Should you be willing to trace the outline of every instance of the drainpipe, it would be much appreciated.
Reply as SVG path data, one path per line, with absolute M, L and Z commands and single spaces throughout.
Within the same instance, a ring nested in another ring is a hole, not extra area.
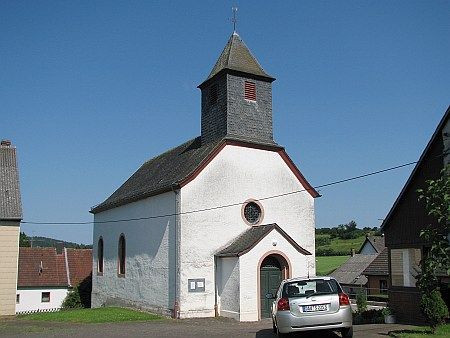
M 214 277 L 215 295 L 215 303 L 214 305 L 215 317 L 219 317 L 218 304 L 218 295 L 217 276 L 217 272 L 218 274 L 217 267 L 217 258 L 218 257 L 214 256 Z
M 174 292 L 175 290 L 172 318 L 179 319 L 180 315 L 179 294 L 179 285 L 178 287 L 179 279 L 179 245 L 178 240 L 179 236 L 178 231 L 179 233 L 180 213 L 181 209 L 180 204 L 180 190 L 178 184 L 172 184 L 172 190 L 175 195 L 175 213 L 174 232 L 174 236 L 175 264 L 174 271 L 175 269 L 174 280 L 175 285 Z

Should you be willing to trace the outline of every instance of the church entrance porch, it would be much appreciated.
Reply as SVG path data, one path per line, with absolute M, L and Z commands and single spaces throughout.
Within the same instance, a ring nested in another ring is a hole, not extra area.
M 285 258 L 278 254 L 272 254 L 266 257 L 265 257 L 261 264 L 259 278 L 260 276 L 260 310 L 261 318 L 270 318 L 271 312 L 272 300 L 265 297 L 266 294 L 269 293 L 275 294 L 280 284 L 283 279 L 288 278 L 289 274 L 289 267 L 287 262 Z

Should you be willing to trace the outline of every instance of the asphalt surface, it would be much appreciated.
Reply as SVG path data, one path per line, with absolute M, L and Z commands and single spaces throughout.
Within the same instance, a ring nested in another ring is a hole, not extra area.
M 191 319 L 177 320 L 168 319 L 164 320 L 141 322 L 129 322 L 102 324 L 82 324 L 28 321 L 12 318 L 2 318 L 0 322 L 0 337 L 100 337 L 208 337 L 244 337 L 271 338 L 275 337 L 272 331 L 271 319 L 255 322 L 244 323 L 224 318 Z M 404 329 L 412 329 L 413 327 L 407 325 L 389 324 L 354 325 L 354 338 L 378 338 L 388 336 L 389 331 L 394 331 Z M 308 338 L 312 337 L 335 338 L 340 337 L 340 334 L 332 332 L 317 332 L 313 333 L 292 335 L 292 337 L 301 337 Z

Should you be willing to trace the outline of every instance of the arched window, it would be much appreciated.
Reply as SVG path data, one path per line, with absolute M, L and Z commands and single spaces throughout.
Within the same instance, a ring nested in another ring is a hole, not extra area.
M 118 275 L 122 276 L 125 275 L 125 270 L 126 250 L 126 243 L 124 234 L 121 234 L 119 238 L 118 249 Z
M 97 271 L 99 275 L 102 275 L 103 273 L 104 259 L 104 246 L 103 239 L 101 236 L 98 241 L 97 254 Z

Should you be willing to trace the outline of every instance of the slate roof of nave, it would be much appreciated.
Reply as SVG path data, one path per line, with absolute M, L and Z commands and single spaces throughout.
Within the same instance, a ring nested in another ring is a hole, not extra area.
M 186 177 L 196 169 L 199 165 L 212 151 L 220 142 L 211 142 L 206 144 L 202 144 L 201 137 L 196 137 L 166 152 L 147 161 L 125 182 L 109 197 L 105 201 L 90 210 L 93 214 L 135 201 L 170 190 L 172 186 Z

